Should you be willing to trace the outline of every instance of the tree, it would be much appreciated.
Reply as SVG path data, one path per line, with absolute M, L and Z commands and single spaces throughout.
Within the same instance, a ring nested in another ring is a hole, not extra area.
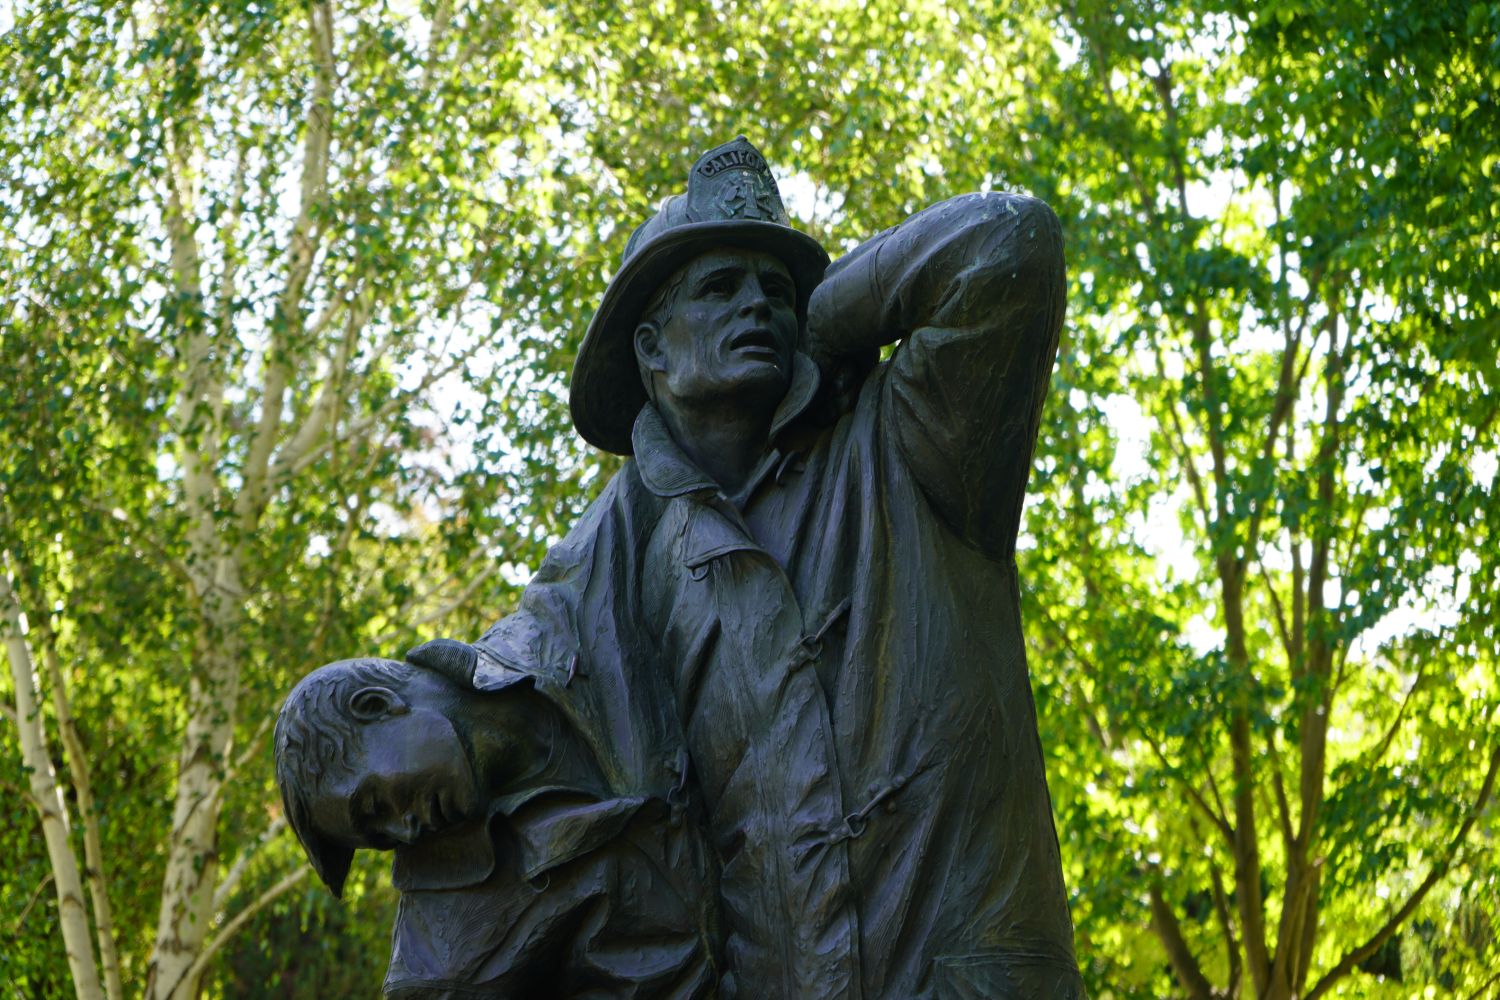
M 1092 735 L 1092 753 L 1060 752 L 1064 825 L 1073 831 L 1085 912 L 1109 913 L 1113 942 L 1131 942 L 1115 919 L 1146 925 L 1185 996 L 1317 997 L 1337 992 L 1361 969 L 1400 982 L 1421 949 L 1433 967 L 1415 981 L 1482 992 L 1496 953 L 1491 933 L 1465 935 L 1465 915 L 1494 901 L 1493 798 L 1499 755 L 1493 589 L 1496 279 L 1488 160 L 1476 154 L 1500 115 L 1489 78 L 1495 10 L 1461 5 L 1218 5 L 1118 10 L 1079 4 L 1065 18 L 1078 54 L 1045 122 L 1059 142 L 1080 141 L 1100 153 L 1068 178 L 1082 318 L 1061 369 L 1036 535 L 1032 629 L 1057 686 L 1051 717 Z M 1161 996 L 1168 982 L 1136 949 L 1115 951 L 1098 982 L 1121 995 Z M 1140 408 L 1155 461 L 1124 478 L 1107 413 Z M 1186 565 L 1155 535 L 1179 513 Z M 1385 994 L 1360 984 L 1353 995 L 1409 995 L 1409 984 Z M 1419 921 L 1434 929 L 1424 946 L 1412 939 Z
M 1085 968 L 1096 995 L 1380 995 L 1374 974 L 1476 990 L 1494 956 L 1495 587 L 1494 255 L 1495 5 L 948 3 L 770 3 L 732 12 L 717 2 L 314 3 L 24 6 L 4 36 L 0 107 L 0 363 L 11 376 L 0 402 L 0 599 L 11 678 L 0 748 L 28 768 L 26 789 L 8 787 L 6 912 L 45 910 L 65 934 L 27 934 L 0 967 L 19 988 L 45 995 L 236 993 L 247 975 L 301 996 L 372 992 L 392 898 L 368 867 L 350 885 L 358 907 L 334 908 L 283 831 L 264 740 L 280 696 L 304 670 L 340 654 L 399 651 L 432 634 L 473 635 L 509 607 L 527 573 L 613 471 L 614 461 L 578 450 L 564 406 L 567 371 L 625 237 L 701 150 L 744 130 L 768 151 L 799 221 L 837 251 L 942 196 L 985 186 L 1029 190 L 1057 206 L 1069 240 L 1071 322 L 1048 408 L 1022 562 L 1039 705 Z
M 436 503 L 459 512 L 480 486 L 478 457 L 452 479 L 407 461 L 437 419 L 465 420 L 465 406 L 432 406 L 428 390 L 463 391 L 488 375 L 468 360 L 514 322 L 489 301 L 474 307 L 468 294 L 484 279 L 496 298 L 545 272 L 551 253 L 537 223 L 498 231 L 488 200 L 453 182 L 481 147 L 469 132 L 424 133 L 420 111 L 435 98 L 463 99 L 474 73 L 451 55 L 459 40 L 439 8 L 419 45 L 392 16 L 338 24 L 331 4 L 265 9 L 258 18 L 186 4 L 150 12 L 35 10 L 5 40 L 24 61 L 7 111 L 6 161 L 24 165 L 7 185 L 7 263 L 22 280 L 6 286 L 5 360 L 17 383 L 4 408 L 3 546 L 17 586 L 5 592 L 17 711 L 68 929 L 78 926 L 79 891 L 41 766 L 48 723 L 62 731 L 88 855 L 97 935 L 109 996 L 121 996 L 103 855 L 139 823 L 155 894 L 133 885 L 136 906 L 157 905 L 156 933 L 125 948 L 126 979 L 152 997 L 193 996 L 212 956 L 247 917 L 299 883 L 304 867 L 283 863 L 236 916 L 222 912 L 254 853 L 283 826 L 269 793 L 264 748 L 278 690 L 327 651 L 374 642 L 403 613 L 410 622 L 471 598 L 490 539 L 484 521 L 413 526 Z M 131 762 L 171 773 L 155 792 L 173 803 L 167 818 L 122 775 L 103 818 L 87 804 L 88 773 L 100 741 L 140 718 L 155 735 Z M 72 691 L 102 675 L 113 689 L 147 687 L 122 703 L 89 697 L 95 745 L 87 748 L 65 708 Z M 57 709 L 50 719 L 31 709 L 30 662 L 45 661 Z M 71 932 L 66 941 L 79 994 L 92 995 L 90 949 Z M 492 128 L 523 135 L 522 110 L 491 106 Z M 463 43 L 490 52 L 499 35 L 478 23 Z M 434 248 L 466 247 L 458 265 Z M 499 278 L 522 253 L 534 260 Z

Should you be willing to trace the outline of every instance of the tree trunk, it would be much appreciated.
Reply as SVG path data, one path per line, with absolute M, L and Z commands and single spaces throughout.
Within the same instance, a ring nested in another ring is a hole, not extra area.
M 66 681 L 50 630 L 40 630 L 43 634 L 43 657 L 51 687 L 59 734 L 66 752 L 69 776 L 75 794 L 84 837 L 84 855 L 90 898 L 93 905 L 94 925 L 106 995 L 111 1000 L 123 1000 L 124 995 L 115 936 L 107 873 L 87 754 L 73 716 L 66 688 Z
M 66 675 L 58 651 L 58 635 L 45 614 L 28 618 L 33 667 L 40 658 L 51 694 L 57 732 L 64 750 L 69 782 L 76 801 L 77 817 L 84 835 L 84 874 L 93 912 L 93 927 L 107 1000 L 123 1000 L 124 996 L 109 892 L 108 865 L 104 857 L 98 812 L 94 797 L 89 756 L 72 710 Z M 13 596 L 22 608 L 44 609 L 51 605 L 32 565 L 13 560 L 16 575 L 11 582 Z
M 194 969 L 211 922 L 218 869 L 217 825 L 230 746 L 233 739 L 240 680 L 240 660 L 238 638 L 240 611 L 237 559 L 224 555 L 203 602 L 204 620 L 199 640 L 198 663 L 189 687 L 189 713 L 181 756 L 156 937 L 145 996 L 149 1000 L 192 1000 L 196 995 L 201 967 Z
M 78 1000 L 103 1000 L 104 995 L 92 950 L 90 929 L 76 855 L 70 842 L 68 819 L 46 743 L 46 735 L 38 701 L 36 675 L 25 636 L 20 607 L 13 590 L 8 567 L 0 561 L 0 630 L 4 637 L 14 683 L 19 736 L 31 793 L 39 811 L 59 904 L 59 918 L 67 960 Z

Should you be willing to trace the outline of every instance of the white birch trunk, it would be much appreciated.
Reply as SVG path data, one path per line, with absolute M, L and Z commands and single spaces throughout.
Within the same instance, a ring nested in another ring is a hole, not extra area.
M 30 789 L 39 811 L 59 905 L 59 917 L 66 956 L 78 1000 L 103 1000 L 104 995 L 92 950 L 90 930 L 77 859 L 69 839 L 69 822 L 47 746 L 46 734 L 38 702 L 37 680 L 25 635 L 20 607 L 13 591 L 8 568 L 0 562 L 0 631 L 4 638 L 15 689 L 17 726 Z
M 198 650 L 198 659 L 189 690 L 188 719 L 182 747 L 155 943 L 145 996 L 150 1000 L 191 1000 L 196 996 L 201 968 L 194 969 L 211 924 L 219 864 L 217 833 L 223 786 L 238 705 L 240 670 L 238 633 L 240 612 L 238 582 L 237 560 L 223 555 L 202 604 L 204 622 Z
M 104 857 L 88 759 L 72 710 L 64 673 L 55 646 L 55 634 L 49 629 L 42 629 L 43 661 L 46 666 L 59 733 L 65 750 L 70 781 L 76 797 L 80 823 L 83 827 L 85 868 L 93 912 L 95 934 L 107 1000 L 123 1000 L 124 993 L 114 932 L 114 924 L 108 886 L 108 866 Z
M 184 499 L 190 518 L 187 569 L 200 620 L 188 693 L 187 722 L 182 745 L 156 933 L 145 992 L 148 1000 L 195 997 L 198 977 L 189 974 L 206 937 L 217 873 L 217 829 L 226 756 L 233 735 L 239 687 L 239 630 L 243 596 L 240 590 L 238 554 L 222 536 L 218 517 L 221 499 L 216 473 L 224 384 L 212 351 L 212 334 L 201 312 L 201 257 L 194 233 L 192 151 L 172 143 L 166 218 L 171 236 L 171 259 L 177 290 L 189 309 L 183 357 L 186 369 L 174 414 L 182 466 Z

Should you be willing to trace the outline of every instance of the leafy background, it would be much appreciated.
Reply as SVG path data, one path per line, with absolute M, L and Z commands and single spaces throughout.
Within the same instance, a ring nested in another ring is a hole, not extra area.
M 1497 989 L 1497 535 L 1497 349 L 1500 345 L 1500 3 L 1272 0 L 790 2 L 219 2 L 0 4 L 0 601 L 8 656 L 0 786 L 0 980 L 13 996 L 356 996 L 378 991 L 394 902 L 377 858 L 361 862 L 342 905 L 313 881 L 279 815 L 265 735 L 282 693 L 312 665 L 361 650 L 392 655 L 432 635 L 472 636 L 512 606 L 529 572 L 618 466 L 572 436 L 564 400 L 574 352 L 627 235 L 707 147 L 744 131 L 769 155 L 797 221 L 836 253 L 939 198 L 979 188 L 1030 191 L 1056 207 L 1068 238 L 1070 314 L 1043 424 L 1020 558 L 1031 664 L 1082 965 L 1094 997 L 1491 997 Z

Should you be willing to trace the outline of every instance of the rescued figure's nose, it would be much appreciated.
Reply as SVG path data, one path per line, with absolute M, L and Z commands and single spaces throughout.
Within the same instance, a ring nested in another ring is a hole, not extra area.
M 394 817 L 381 824 L 381 832 L 393 840 L 408 845 L 414 844 L 421 830 L 421 822 L 414 812 L 409 811 L 398 817 Z

